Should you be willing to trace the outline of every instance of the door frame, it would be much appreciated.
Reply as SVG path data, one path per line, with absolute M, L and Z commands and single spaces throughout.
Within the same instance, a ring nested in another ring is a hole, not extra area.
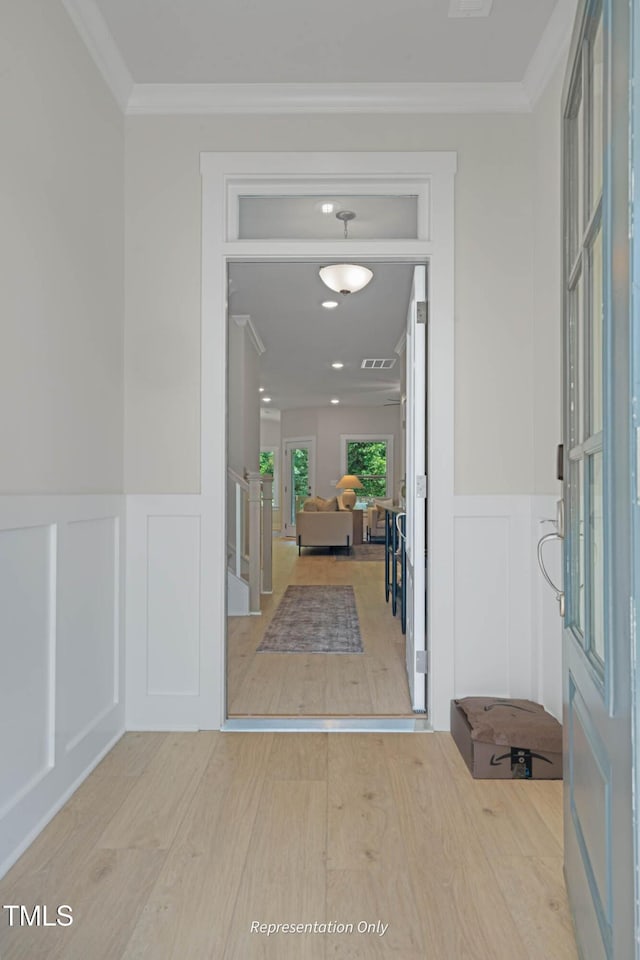
M 316 483 L 316 436 L 309 436 L 303 437 L 290 437 L 282 438 L 281 443 L 282 452 L 281 457 L 282 497 L 282 514 L 281 531 L 283 535 L 291 535 L 287 533 L 287 506 L 290 506 L 290 492 L 289 499 L 285 496 L 284 489 L 284 482 L 288 483 L 290 479 L 289 475 L 286 471 L 286 452 L 288 444 L 296 444 L 302 447 L 308 447 L 310 452 L 311 469 L 309 479 L 311 489 L 315 491 Z
M 237 239 L 234 199 L 243 185 L 271 183 L 272 188 L 295 184 L 299 192 L 310 193 L 331 184 L 334 192 L 347 184 L 350 193 L 379 191 L 415 193 L 424 198 L 417 240 L 374 240 L 349 242 L 349 256 L 354 259 L 429 263 L 430 336 L 428 409 L 434 413 L 430 418 L 428 462 L 439 466 L 429 479 L 429 552 L 438 561 L 428 564 L 429 661 L 428 665 L 429 717 L 434 729 L 449 728 L 449 704 L 454 692 L 453 609 L 454 390 L 454 186 L 457 163 L 456 152 L 201 153 L 202 199 L 201 405 L 201 498 L 211 512 L 208 527 L 220 532 L 207 549 L 207 621 L 214 629 L 201 634 L 201 671 L 199 723 L 201 729 L 219 729 L 226 721 L 226 575 L 225 528 L 227 375 L 226 362 L 227 320 L 226 280 L 228 263 L 234 260 L 278 261 L 315 260 L 337 256 L 338 243 L 322 241 L 257 241 Z

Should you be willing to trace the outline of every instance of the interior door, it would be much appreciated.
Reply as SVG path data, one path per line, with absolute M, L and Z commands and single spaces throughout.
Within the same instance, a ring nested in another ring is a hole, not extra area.
M 563 638 L 565 754 L 565 876 L 583 960 L 635 958 L 632 796 L 630 584 L 630 439 L 628 213 L 629 179 L 629 0 L 580 0 L 563 97 L 563 187 L 564 414 L 565 585 L 566 595 Z
M 305 499 L 312 494 L 315 481 L 315 467 L 314 463 L 315 443 L 314 438 L 285 440 L 283 455 L 284 459 L 283 482 L 283 525 L 285 536 L 296 536 L 296 514 L 301 507 Z
M 427 337 L 426 267 L 418 264 L 414 269 L 412 292 L 407 316 L 406 341 L 406 380 L 407 402 L 406 445 L 406 567 L 404 584 L 406 608 L 406 664 L 412 707 L 417 713 L 426 711 L 426 533 L 425 529 L 426 473 L 426 395 Z

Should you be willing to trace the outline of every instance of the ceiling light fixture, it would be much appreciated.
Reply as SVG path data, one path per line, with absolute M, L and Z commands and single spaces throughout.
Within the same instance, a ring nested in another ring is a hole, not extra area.
M 265 396 L 261 398 L 263 402 L 267 403 L 271 402 L 271 397 Z
M 371 280 L 374 274 L 370 269 L 361 265 L 345 263 L 337 263 L 320 268 L 319 273 L 321 279 L 329 288 L 344 295 L 362 290 Z M 339 210 L 335 215 L 344 225 L 344 239 L 348 240 L 348 223 L 356 218 L 355 212 L 348 210 Z
M 326 215 L 328 215 L 334 212 L 336 208 L 337 204 L 330 202 L 325 202 L 321 204 L 321 212 Z
M 337 398 L 332 398 L 330 401 L 331 404 L 336 405 L 340 403 L 340 400 Z
M 332 362 L 331 364 L 332 368 L 337 369 L 341 369 L 344 367 L 344 363 L 340 362 Z
M 326 266 L 321 268 L 319 272 L 322 282 L 331 289 L 344 295 L 360 291 L 372 280 L 373 273 L 369 268 L 355 264 L 341 263 Z
M 336 301 L 328 300 L 321 303 L 323 308 L 330 310 L 337 308 L 340 304 Z
M 262 386 L 261 386 L 258 388 L 260 393 L 263 393 L 265 390 L 266 389 Z

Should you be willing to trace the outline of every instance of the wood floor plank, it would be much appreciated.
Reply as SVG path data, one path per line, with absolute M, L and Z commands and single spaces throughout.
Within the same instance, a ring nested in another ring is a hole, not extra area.
M 98 845 L 103 848 L 168 849 L 207 765 L 213 746 L 214 739 L 211 733 L 202 732 L 193 734 L 171 734 L 167 736 L 141 776 L 137 779 L 131 792 L 104 831 Z
M 528 960 L 547 960 L 552 957 L 556 960 L 578 960 L 571 918 L 569 911 L 560 858 L 528 858 L 511 857 L 491 859 L 491 867 L 526 948 Z
M 72 906 L 74 921 L 72 925 L 63 927 L 0 928 L 0 956 L 5 960 L 111 960 L 121 957 L 128 939 L 160 870 L 166 854 L 156 850 L 94 850 L 75 861 L 73 871 L 68 873 L 51 888 L 43 902 L 49 905 L 53 916 L 59 903 Z M 32 906 L 34 901 L 28 899 L 27 904 Z
M 274 735 L 270 755 L 267 775 L 269 779 L 282 780 L 317 780 L 326 781 L 328 762 L 328 733 L 286 733 Z
M 1 960 L 349 960 L 577 960 L 559 857 L 526 852 L 532 847 L 558 850 L 562 786 L 561 782 L 474 781 L 447 734 L 251 734 L 213 733 L 151 736 L 117 751 L 109 763 L 94 772 L 0 885 L 0 902 L 73 906 L 73 928 L 0 928 Z M 354 933 L 252 934 L 252 921 L 271 923 L 354 923 Z M 357 933 L 358 922 L 390 924 L 386 930 Z
M 405 860 L 405 853 L 396 810 L 392 796 L 382 736 L 369 734 L 343 734 L 329 738 L 328 803 L 329 832 L 328 853 L 328 868 L 334 870 L 357 869 L 375 863 L 389 870 L 397 870 Z
M 185 816 L 143 913 L 129 941 L 123 960 L 200 960 L 220 957 L 229 932 L 256 814 L 259 808 L 265 777 L 270 764 L 271 734 L 217 734 L 211 759 Z
M 437 739 L 460 787 L 459 793 L 468 817 L 475 826 L 488 857 L 501 857 L 519 854 L 524 856 L 561 857 L 561 847 L 553 832 L 548 828 L 536 808 L 535 792 L 528 790 L 533 782 L 516 780 L 482 780 L 472 778 L 460 756 L 451 736 Z M 560 781 L 554 781 L 556 791 L 561 792 L 562 786 Z
M 422 960 L 429 955 L 425 949 L 421 923 L 407 871 L 396 872 L 388 869 L 384 864 L 370 864 L 353 870 L 329 870 L 327 877 L 327 917 L 342 923 L 353 925 L 353 932 L 325 937 L 326 956 L 332 960 L 384 960 L 392 956 L 393 960 Z
M 290 923 L 324 921 L 326 905 L 326 784 L 318 781 L 288 781 L 266 780 L 254 826 L 238 894 L 236 908 L 228 932 L 222 960 L 253 960 L 258 957 L 273 960 L 325 960 L 324 937 L 318 934 L 279 934 L 269 937 L 251 931 L 252 922 Z
M 133 731 L 125 733 L 114 747 L 96 768 L 94 772 L 95 777 L 102 776 L 113 776 L 136 777 L 141 775 L 166 739 L 167 734 L 163 732 L 139 732 Z

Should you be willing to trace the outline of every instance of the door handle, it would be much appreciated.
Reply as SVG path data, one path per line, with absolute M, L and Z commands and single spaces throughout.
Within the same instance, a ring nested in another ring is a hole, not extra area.
M 559 615 L 564 618 L 565 609 L 564 602 L 565 598 L 564 591 L 555 584 L 549 575 L 544 563 L 543 550 L 545 544 L 553 540 L 564 540 L 563 536 L 557 532 L 551 532 L 540 539 L 537 546 L 537 557 L 540 570 L 544 578 L 556 595 L 556 599 L 559 604 Z

